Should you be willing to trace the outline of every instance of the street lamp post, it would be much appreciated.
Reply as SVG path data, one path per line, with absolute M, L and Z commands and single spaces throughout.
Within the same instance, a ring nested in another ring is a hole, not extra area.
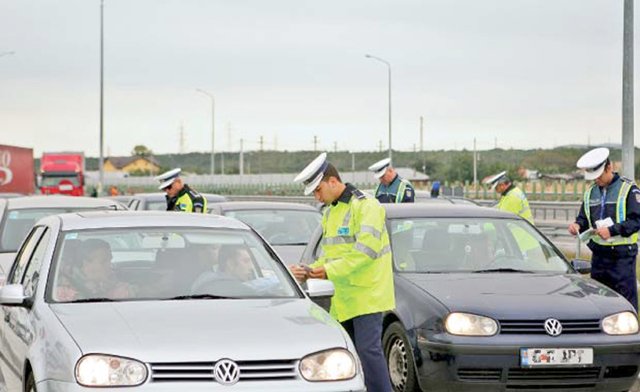
M 99 179 L 97 192 L 96 190 L 97 196 L 101 196 L 104 182 L 104 158 L 103 154 L 104 138 L 104 109 L 103 111 L 104 103 L 104 61 L 104 0 L 101 0 L 100 7 L 100 88 L 99 127 Z
M 388 139 L 388 156 L 391 160 L 392 156 L 392 111 L 391 88 L 391 66 L 389 62 L 379 57 L 368 54 L 364 57 L 373 59 L 383 63 L 387 66 L 388 70 L 388 134 L 389 132 Z
M 215 165 L 214 152 L 215 130 L 215 101 L 214 96 L 210 93 L 204 90 L 198 88 L 197 91 L 209 97 L 211 101 L 211 141 L 210 170 L 210 174 L 213 175 L 215 174 Z

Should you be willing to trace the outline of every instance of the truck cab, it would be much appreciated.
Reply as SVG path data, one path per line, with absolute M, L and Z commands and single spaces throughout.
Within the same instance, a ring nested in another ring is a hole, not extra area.
M 42 194 L 61 194 L 75 196 L 84 196 L 84 184 L 85 162 L 83 153 L 73 153 L 43 153 L 40 166 L 41 181 L 40 186 L 40 190 Z

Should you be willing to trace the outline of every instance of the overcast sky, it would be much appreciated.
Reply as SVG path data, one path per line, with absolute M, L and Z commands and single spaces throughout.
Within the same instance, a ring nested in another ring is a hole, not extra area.
M 285 0 L 105 0 L 105 61 L 104 84 L 105 154 L 128 155 L 134 145 L 142 143 L 158 153 L 179 153 L 181 125 L 184 130 L 186 151 L 209 151 L 211 144 L 211 100 L 195 89 L 209 90 L 216 98 L 216 150 L 238 150 L 240 137 L 245 139 L 245 149 L 257 149 L 260 136 L 264 137 L 264 149 L 312 149 L 314 134 L 319 137 L 319 149 L 332 149 L 371 150 L 388 147 L 387 69 L 384 64 L 364 57 L 367 52 L 385 59 L 392 65 L 393 147 L 404 151 L 419 146 L 419 117 L 425 116 L 424 149 L 472 148 L 474 136 L 480 148 L 524 148 L 551 147 L 563 144 L 621 142 L 621 104 L 623 0 Z M 33 147 L 37 156 L 43 151 L 82 150 L 97 157 L 99 145 L 99 0 L 0 0 L 0 144 Z

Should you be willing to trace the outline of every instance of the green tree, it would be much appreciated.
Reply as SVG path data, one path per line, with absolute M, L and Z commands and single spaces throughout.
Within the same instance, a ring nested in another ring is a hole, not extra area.
M 153 155 L 153 152 L 148 148 L 144 145 L 135 145 L 131 153 L 132 156 L 147 157 Z

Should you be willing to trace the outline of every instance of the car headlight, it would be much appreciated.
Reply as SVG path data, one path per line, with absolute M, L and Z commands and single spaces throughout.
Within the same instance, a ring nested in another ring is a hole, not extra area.
M 626 311 L 605 317 L 602 322 L 603 331 L 607 334 L 612 335 L 625 335 L 638 333 L 639 329 L 637 316 L 633 312 Z
M 445 320 L 444 325 L 447 332 L 453 335 L 470 336 L 494 336 L 498 331 L 498 326 L 496 321 L 490 318 L 482 316 L 467 313 L 453 312 L 448 315 Z
M 142 384 L 147 378 L 147 369 L 145 365 L 138 361 L 131 359 L 113 356 L 95 354 L 91 354 L 83 357 L 77 362 L 75 372 L 77 382 L 82 385 L 91 387 L 100 386 L 134 386 Z
M 300 366 L 300 371 L 303 377 L 309 381 L 329 381 L 346 380 L 355 377 L 356 373 L 356 362 L 353 356 L 348 350 L 342 349 L 334 349 L 310 355 L 302 359 Z

